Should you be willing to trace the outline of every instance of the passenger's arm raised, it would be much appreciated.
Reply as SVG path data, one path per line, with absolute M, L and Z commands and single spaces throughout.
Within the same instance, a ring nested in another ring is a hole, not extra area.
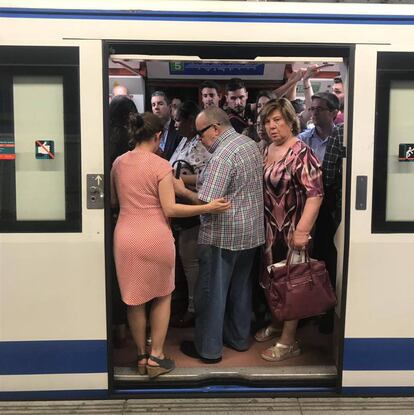
M 166 216 L 171 217 L 183 217 L 194 216 L 207 213 L 220 213 L 230 209 L 230 202 L 227 202 L 223 199 L 217 199 L 205 204 L 201 204 L 197 197 L 198 203 L 189 205 L 179 204 L 175 202 L 175 195 L 172 174 L 167 174 L 159 183 L 158 187 L 161 206 Z M 196 193 L 189 191 L 195 195 L 197 195 Z
M 282 85 L 278 88 L 272 91 L 276 94 L 276 95 L 278 99 L 279 99 L 285 96 L 288 91 L 293 87 L 297 88 L 296 87 L 296 85 L 302 78 L 303 74 L 303 70 L 301 68 L 300 70 L 293 72 L 292 73 L 285 84 Z
M 303 84 L 305 99 L 305 110 L 301 113 L 300 117 L 303 123 L 305 124 L 309 121 L 311 117 L 310 108 L 312 104 L 312 100 L 311 98 L 314 94 L 311 82 L 310 83 L 310 78 L 314 76 L 318 73 L 318 65 L 312 65 L 307 68 L 305 73 L 303 77 Z

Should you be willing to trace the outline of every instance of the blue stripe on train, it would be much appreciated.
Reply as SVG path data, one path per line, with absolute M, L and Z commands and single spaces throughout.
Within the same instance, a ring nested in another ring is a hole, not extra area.
M 0 342 L 0 375 L 48 374 L 81 373 L 107 373 L 107 340 L 60 340 L 58 341 L 12 341 Z
M 108 390 L 100 390 L 73 390 L 51 391 L 34 391 L 4 392 L 0 392 L 0 400 L 56 400 L 65 399 L 69 400 L 94 399 L 104 399 L 108 398 Z
M 372 370 L 390 370 L 394 371 L 403 370 L 414 370 L 414 338 L 346 338 L 344 342 L 344 361 L 343 370 L 350 370 L 364 371 Z
M 126 20 L 147 20 L 170 21 L 215 21 L 264 23 L 268 22 L 273 23 L 301 23 L 350 24 L 370 24 L 393 25 L 414 25 L 414 16 L 406 15 L 332 14 L 300 13 L 252 13 L 224 12 L 164 11 L 130 10 L 93 10 L 71 9 L 47 9 L 25 8 L 10 8 L 4 7 L 0 9 L 0 17 L 21 18 L 69 19 Z
M 341 391 L 343 395 L 356 396 L 409 396 L 414 395 L 414 387 L 409 387 L 399 386 L 397 387 L 343 387 Z M 397 405 L 396 410 L 400 409 Z

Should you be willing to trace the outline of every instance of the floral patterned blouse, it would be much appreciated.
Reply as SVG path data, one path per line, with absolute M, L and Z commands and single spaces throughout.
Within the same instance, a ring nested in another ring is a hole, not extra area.
M 183 160 L 187 162 L 191 167 L 193 171 L 189 171 L 185 163 L 182 166 L 182 174 L 195 174 L 198 176 L 204 168 L 211 155 L 201 142 L 200 137 L 196 136 L 191 139 L 184 137 L 180 142 L 171 158 L 170 157 L 169 163 L 175 167 L 176 167 L 176 161 Z
M 302 215 L 307 197 L 323 197 L 322 171 L 318 160 L 311 149 L 299 139 L 288 150 L 282 159 L 267 166 L 268 147 L 264 152 L 264 189 L 265 223 L 266 240 L 265 245 L 265 267 L 282 259 L 278 253 L 286 249 L 290 234 L 296 226 Z

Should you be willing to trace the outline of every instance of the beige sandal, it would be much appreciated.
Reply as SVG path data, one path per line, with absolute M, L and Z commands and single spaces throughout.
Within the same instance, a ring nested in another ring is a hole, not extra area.
M 280 328 L 276 328 L 271 325 L 266 326 L 268 327 L 263 327 L 262 329 L 258 330 L 254 336 L 255 340 L 258 342 L 265 342 L 269 340 L 273 339 L 279 336 L 280 336 L 282 330 Z
M 293 357 L 295 357 L 301 354 L 301 350 L 298 346 L 297 341 L 292 345 L 285 345 L 280 343 L 276 343 L 275 345 L 265 350 L 261 355 L 264 360 L 273 362 L 277 362 Z

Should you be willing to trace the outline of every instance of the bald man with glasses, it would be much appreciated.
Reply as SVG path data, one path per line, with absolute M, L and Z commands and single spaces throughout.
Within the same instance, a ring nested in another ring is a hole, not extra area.
M 181 181 L 176 181 L 176 194 L 196 204 L 207 203 L 214 198 L 224 198 L 231 202 L 231 208 L 221 215 L 202 215 L 198 242 L 200 271 L 194 297 L 195 307 L 195 323 L 194 342 L 182 342 L 181 351 L 188 356 L 198 359 L 205 363 L 218 363 L 221 359 L 223 345 L 242 352 L 249 348 L 251 314 L 252 308 L 252 283 L 250 275 L 256 248 L 264 243 L 264 221 L 262 156 L 256 143 L 249 138 L 236 132 L 232 126 L 226 113 L 218 107 L 211 106 L 200 113 L 196 119 L 197 132 L 203 144 L 212 155 L 201 175 L 200 180 L 201 187 L 197 193 L 185 188 Z

